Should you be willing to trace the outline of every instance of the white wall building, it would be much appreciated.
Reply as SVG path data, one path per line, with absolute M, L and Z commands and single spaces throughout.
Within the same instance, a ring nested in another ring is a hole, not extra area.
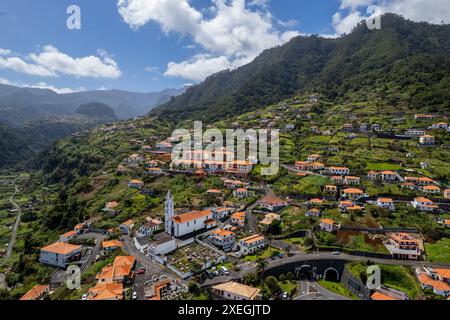
M 74 245 L 66 243 L 61 242 L 57 242 L 48 246 L 41 248 L 39 261 L 44 264 L 46 264 L 62 268 L 66 268 L 70 263 L 76 260 L 81 255 L 82 246 L 78 245 Z

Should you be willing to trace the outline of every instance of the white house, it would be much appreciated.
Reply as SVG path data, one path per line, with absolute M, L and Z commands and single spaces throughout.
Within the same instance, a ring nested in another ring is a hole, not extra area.
M 440 208 L 438 206 L 434 204 L 434 202 L 426 198 L 422 197 L 417 197 L 419 198 L 415 198 L 413 202 L 412 200 L 412 206 L 416 209 L 420 211 L 432 212 L 435 211 Z
M 314 208 L 311 209 L 305 213 L 305 216 L 308 217 L 320 217 L 321 213 L 320 209 Z
M 284 201 L 276 197 L 272 196 L 267 196 L 263 198 L 260 203 L 261 208 L 265 209 L 272 212 L 281 210 L 282 209 L 287 206 L 287 202 Z
M 386 171 L 382 171 L 380 174 L 382 182 L 383 181 L 389 181 L 387 182 L 396 181 L 398 178 L 397 173 L 393 171 L 387 170 Z
M 151 219 L 153 220 L 147 222 L 140 227 L 138 231 L 139 234 L 143 236 L 149 236 L 158 231 L 161 229 L 163 222 L 155 219 Z
M 345 167 L 329 167 L 328 170 L 329 173 L 333 175 L 337 175 L 342 176 L 348 175 L 350 172 L 349 168 Z
M 330 219 L 321 219 L 320 222 L 319 226 L 322 231 L 328 232 L 330 233 L 335 231 L 339 229 L 340 228 L 336 225 L 334 220 Z
M 434 130 L 438 130 L 442 129 L 446 130 L 448 128 L 448 124 L 444 122 L 439 122 L 441 123 L 436 123 L 431 125 L 430 128 L 430 129 Z
M 248 190 L 245 188 L 238 188 L 233 191 L 233 196 L 240 199 L 246 198 L 248 195 Z
M 418 129 L 409 129 L 405 131 L 405 135 L 411 137 L 420 137 L 426 135 L 426 131 Z
M 233 213 L 234 213 L 236 209 L 231 207 L 219 207 L 221 208 L 216 208 L 212 209 L 213 215 L 213 219 L 220 220 L 225 218 L 229 216 Z
M 444 192 L 444 198 L 446 199 L 450 199 L 450 189 L 446 189 Z
M 225 251 L 229 251 L 234 246 L 235 242 L 235 235 L 232 231 L 221 229 L 215 229 L 211 234 L 212 241 L 214 245 Z
M 138 179 L 134 179 L 130 181 L 129 180 L 128 187 L 131 188 L 140 189 L 144 187 L 144 182 Z
M 132 230 L 134 226 L 134 222 L 131 219 L 124 222 L 119 225 L 119 228 L 122 234 L 131 234 Z
M 66 243 L 61 242 L 57 242 L 48 246 L 41 248 L 39 261 L 44 264 L 46 264 L 62 268 L 66 268 L 71 262 L 75 261 L 79 258 L 81 254 L 82 246 L 78 245 L 74 245 Z
M 345 176 L 344 180 L 344 184 L 347 185 L 357 185 L 361 183 L 361 179 L 360 177 L 352 176 Z
M 419 138 L 419 141 L 420 145 L 426 146 L 430 146 L 435 144 L 435 140 L 434 136 L 430 135 L 424 135 Z
M 213 294 L 227 300 L 237 300 L 235 301 L 244 300 L 262 300 L 261 289 L 256 288 L 235 282 L 226 282 L 228 283 L 223 283 L 212 287 Z
M 61 235 L 60 234 L 59 241 L 62 242 L 66 243 L 68 242 L 77 236 L 77 233 L 73 230 L 70 231 L 65 233 Z
M 246 212 L 235 212 L 231 217 L 231 224 L 241 227 L 243 227 L 245 226 L 246 216 Z
M 378 198 L 376 203 L 378 207 L 379 207 L 393 211 L 395 210 L 395 205 L 393 199 L 389 198 Z
M 384 244 L 387 249 L 391 254 L 394 259 L 405 260 L 420 260 L 422 255 L 423 247 L 423 241 L 416 237 L 411 234 L 405 233 L 393 233 L 389 235 L 387 241 L 384 242 Z
M 266 244 L 264 236 L 259 234 L 256 234 L 239 240 L 239 250 L 238 254 L 242 256 L 248 255 L 256 252 L 264 248 Z

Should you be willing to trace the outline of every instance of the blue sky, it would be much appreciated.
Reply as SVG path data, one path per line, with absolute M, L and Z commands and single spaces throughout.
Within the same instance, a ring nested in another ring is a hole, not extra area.
M 0 4 L 0 82 L 23 86 L 48 87 L 60 92 L 68 92 L 74 90 L 89 90 L 103 88 L 147 92 L 201 81 L 208 75 L 225 68 L 234 68 L 249 62 L 264 49 L 283 43 L 298 34 L 336 35 L 350 31 L 356 22 L 367 16 L 367 5 L 377 4 L 390 11 L 410 10 L 405 12 L 412 18 L 417 20 L 422 18 L 420 11 L 426 0 L 412 0 L 416 10 L 402 8 L 403 0 L 206 0 L 41 0 L 2 0 Z M 427 12 L 437 11 L 426 15 L 425 20 L 444 20 L 450 16 L 448 0 L 436 0 L 434 5 L 426 4 Z M 67 7 L 74 4 L 81 8 L 81 30 L 67 30 Z

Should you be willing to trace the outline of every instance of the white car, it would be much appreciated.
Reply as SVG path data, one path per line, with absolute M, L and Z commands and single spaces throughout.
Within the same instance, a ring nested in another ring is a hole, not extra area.
M 137 300 L 137 292 L 133 292 L 132 296 L 132 300 Z
M 87 293 L 83 294 L 83 295 L 81 299 L 82 300 L 88 300 L 88 294 Z
M 336 251 L 331 254 L 335 255 L 341 255 L 341 252 L 337 251 Z

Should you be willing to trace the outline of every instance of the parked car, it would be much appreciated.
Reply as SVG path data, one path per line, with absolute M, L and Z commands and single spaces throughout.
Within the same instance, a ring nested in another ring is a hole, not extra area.
M 222 272 L 226 275 L 229 275 L 230 273 L 228 269 L 224 266 L 221 267 Z
M 83 294 L 83 295 L 81 299 L 82 300 L 88 300 L 88 294 L 87 293 Z
M 132 300 L 137 300 L 137 292 L 133 292 L 132 296 Z
M 341 255 L 341 252 L 337 251 L 336 251 L 331 254 L 333 255 Z

